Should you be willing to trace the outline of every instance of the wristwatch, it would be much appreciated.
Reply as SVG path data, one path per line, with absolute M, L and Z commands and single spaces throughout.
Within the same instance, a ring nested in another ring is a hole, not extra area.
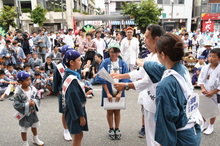
M 125 83 L 125 87 L 124 88 L 125 90 L 129 90 L 130 88 L 128 85 L 128 83 Z

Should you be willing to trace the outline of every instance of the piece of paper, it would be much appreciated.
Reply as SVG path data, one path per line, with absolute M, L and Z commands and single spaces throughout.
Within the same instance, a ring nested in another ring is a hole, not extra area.
M 116 83 L 115 82 L 113 78 L 111 77 L 104 67 L 96 74 L 100 75 L 100 77 L 106 80 L 112 84 Z
M 119 102 L 116 102 L 116 98 L 114 97 L 112 98 L 112 102 L 109 102 L 107 97 L 105 97 L 104 100 L 104 110 L 112 110 L 121 109 L 125 110 L 126 108 L 126 98 L 124 97 L 120 98 Z
M 202 116 L 207 120 L 214 117 L 219 116 L 220 116 L 220 110 L 218 106 L 212 99 L 207 97 L 204 95 L 200 95 L 200 99 L 199 110 Z
M 16 120 L 21 120 L 25 115 L 22 114 L 16 111 L 15 115 L 14 113 L 14 118 L 18 119 Z

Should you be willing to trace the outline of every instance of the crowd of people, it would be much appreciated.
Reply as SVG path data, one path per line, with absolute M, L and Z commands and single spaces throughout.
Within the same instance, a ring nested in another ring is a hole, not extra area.
M 15 33 L 9 32 L 5 38 L 0 33 L 0 92 L 2 93 L 0 101 L 4 101 L 6 97 L 11 93 L 15 93 L 15 96 L 8 98 L 14 101 L 14 108 L 23 115 L 18 124 L 21 126 L 21 136 L 25 146 L 28 146 L 26 135 L 28 127 L 31 127 L 34 137 L 34 142 L 38 145 L 43 145 L 42 141 L 38 139 L 37 130 L 39 123 L 36 111 L 38 111 L 40 99 L 45 98 L 45 92 L 49 91 L 48 95 L 58 95 L 59 103 L 59 112 L 62 113 L 62 122 L 64 130 L 64 137 L 66 141 L 73 140 L 73 146 L 81 145 L 81 141 L 83 137 L 83 131 L 88 131 L 87 118 L 85 109 L 86 99 L 94 96 L 92 84 L 102 84 L 102 99 L 101 106 L 104 106 L 104 98 L 107 98 L 112 103 L 114 96 L 119 103 L 121 97 L 126 97 L 123 90 L 136 89 L 139 93 L 138 102 L 141 106 L 142 118 L 142 125 L 139 133 L 139 137 L 146 137 L 147 145 L 154 146 L 186 145 L 193 146 L 199 146 L 201 139 L 201 130 L 198 121 L 202 121 L 202 130 L 206 134 L 211 134 L 214 130 L 213 124 L 216 118 L 212 117 L 209 123 L 205 121 L 210 119 L 194 120 L 199 117 L 192 115 L 193 120 L 189 120 L 185 111 L 186 104 L 188 95 L 192 93 L 193 86 L 196 88 L 201 88 L 201 93 L 210 98 L 217 104 L 218 91 L 220 90 L 219 72 L 220 52 L 220 36 L 219 31 L 211 32 L 207 31 L 201 33 L 199 29 L 193 32 L 188 32 L 185 30 L 178 32 L 175 29 L 171 32 L 165 32 L 161 26 L 152 24 L 147 27 L 145 34 L 135 34 L 134 28 L 129 27 L 122 31 L 103 30 L 102 28 L 88 32 L 81 28 L 76 35 L 71 28 L 65 32 L 61 31 L 55 33 L 51 32 L 47 32 L 45 28 L 31 34 L 16 29 Z M 108 136 L 111 140 L 120 140 L 122 136 L 120 128 L 120 109 L 111 109 L 107 111 L 107 119 L 109 127 Z M 103 67 L 114 79 L 115 85 L 109 82 L 98 75 L 98 73 Z M 192 78 L 189 74 L 189 71 L 193 73 Z M 185 91 L 184 87 L 186 84 L 188 88 Z M 74 91 L 69 89 L 74 87 Z

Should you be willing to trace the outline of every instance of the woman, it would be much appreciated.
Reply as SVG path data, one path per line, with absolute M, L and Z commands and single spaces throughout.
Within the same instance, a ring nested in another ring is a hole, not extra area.
M 71 50 L 67 52 L 66 51 L 64 58 L 65 65 L 68 67 L 65 71 L 65 74 L 63 80 L 62 95 L 63 93 L 62 106 L 63 106 L 66 123 L 70 133 L 73 134 L 73 142 L 72 146 L 81 146 L 81 142 L 83 137 L 83 131 L 88 131 L 87 118 L 86 112 L 85 109 L 86 99 L 85 94 L 83 88 L 85 88 L 81 86 L 81 81 L 80 74 L 74 70 L 80 69 L 81 65 L 82 64 L 80 55 L 78 51 L 75 51 Z
M 187 103 L 185 95 L 187 94 L 182 84 L 187 84 L 186 88 L 192 87 L 188 70 L 181 62 L 184 55 L 184 44 L 180 38 L 180 37 L 174 34 L 168 33 L 159 38 L 156 45 L 156 49 L 158 58 L 161 64 L 154 62 L 144 62 L 144 68 L 149 76 L 154 83 L 159 82 L 156 91 L 156 105 L 155 122 L 156 126 L 155 131 L 155 140 L 163 146 L 199 146 L 201 139 L 201 132 L 200 127 L 195 121 L 187 119 L 186 112 L 186 105 Z M 179 82 L 174 74 L 168 74 L 173 71 L 179 75 L 180 75 L 184 82 Z
M 126 63 L 122 60 L 118 58 L 120 53 L 120 45 L 117 43 L 111 43 L 108 48 L 109 48 L 109 52 L 110 58 L 105 59 L 101 64 L 99 68 L 100 71 L 103 67 L 109 72 L 107 73 L 119 73 L 121 74 L 128 73 L 128 68 Z M 111 140 L 117 139 L 118 140 L 122 139 L 121 138 L 121 133 L 119 129 L 120 119 L 120 109 L 115 109 L 117 110 L 107 110 L 107 119 L 109 126 L 109 130 L 108 135 Z M 103 79 L 98 76 L 97 76 L 95 81 L 98 83 L 104 84 L 103 85 L 102 98 L 102 102 L 101 106 L 103 106 L 103 98 L 108 98 L 109 102 L 113 101 L 112 100 L 112 97 L 116 97 L 116 101 L 119 101 L 121 97 L 125 97 L 124 92 L 120 91 L 118 91 L 114 88 L 112 84 Z M 117 82 L 129 82 L 129 80 L 127 79 L 117 80 L 119 79 L 114 79 L 116 83 Z M 113 122 L 114 124 L 116 126 L 113 126 Z
M 92 39 L 93 35 L 91 33 L 87 33 L 86 36 L 86 40 L 87 41 L 83 42 L 84 48 L 85 53 L 86 51 L 85 58 L 85 62 L 87 62 L 87 60 L 91 60 L 91 62 L 93 62 L 95 54 L 95 52 L 97 49 L 97 47 L 95 43 Z

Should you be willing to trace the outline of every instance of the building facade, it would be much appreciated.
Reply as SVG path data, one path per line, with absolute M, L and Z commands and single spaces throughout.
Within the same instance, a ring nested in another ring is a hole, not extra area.
M 68 28 L 72 28 L 76 29 L 76 27 L 81 24 L 79 24 L 75 21 L 73 20 L 73 16 L 77 16 L 94 15 L 95 13 L 95 0 L 0 0 L 0 8 L 3 8 L 3 5 L 16 6 L 18 10 L 18 11 L 21 15 L 19 18 L 21 26 L 21 29 L 31 32 L 32 32 L 34 28 L 30 18 L 28 17 L 31 10 L 35 9 L 35 7 L 39 4 L 44 8 L 48 10 L 47 14 L 46 15 L 47 20 L 44 21 L 44 27 L 45 27 L 50 31 L 56 31 L 62 29 Z M 17 2 L 17 6 L 16 4 L 15 2 Z
M 202 28 L 201 26 L 202 31 L 204 31 L 208 30 L 213 32 L 215 30 L 219 30 L 220 32 L 220 0 L 202 0 L 201 9 L 201 24 Z

